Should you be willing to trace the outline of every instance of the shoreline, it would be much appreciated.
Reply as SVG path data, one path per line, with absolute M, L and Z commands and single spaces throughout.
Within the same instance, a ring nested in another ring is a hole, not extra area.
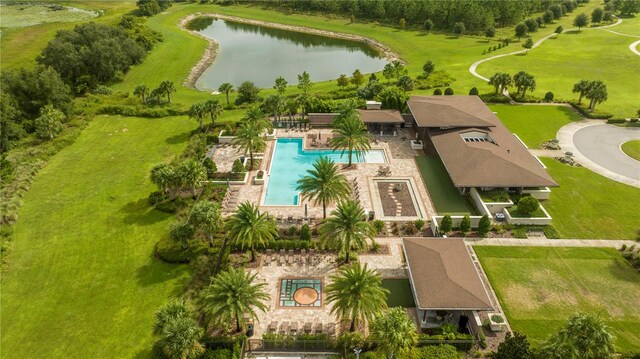
M 209 44 L 201 59 L 191 70 L 188 76 L 183 83 L 184 87 L 194 88 L 197 81 L 203 73 L 213 62 L 216 56 L 218 44 L 215 40 L 206 37 L 195 31 L 186 29 L 186 24 L 190 21 L 198 17 L 210 17 L 218 19 L 283 30 L 310 34 L 334 38 L 360 42 L 376 50 L 380 56 L 390 62 L 397 61 L 402 61 L 399 55 L 394 52 L 387 46 L 375 40 L 364 36 L 317 29 L 307 27 L 268 22 L 264 21 L 214 13 L 195 13 L 187 16 L 179 21 L 179 28 L 192 34 L 207 40 Z

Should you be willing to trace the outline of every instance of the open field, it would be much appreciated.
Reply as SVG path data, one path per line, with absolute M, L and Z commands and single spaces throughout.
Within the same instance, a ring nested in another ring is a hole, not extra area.
M 167 227 L 174 216 L 149 209 L 146 196 L 155 188 L 148 179 L 148 172 L 152 165 L 181 152 L 186 145 L 189 131 L 197 125 L 183 118 L 146 119 L 103 116 L 93 120 L 74 144 L 59 152 L 40 173 L 25 197 L 15 229 L 9 267 L 2 275 L 2 358 L 35 358 L 68 357 L 103 358 L 148 356 L 152 341 L 151 329 L 154 311 L 171 297 L 180 293 L 188 276 L 188 266 L 169 265 L 153 257 L 153 248 L 158 239 L 167 234 Z
M 621 148 L 625 154 L 639 161 L 640 161 L 640 140 L 636 140 L 638 141 L 630 141 L 625 143 L 621 145 Z
M 561 187 L 552 189 L 550 199 L 544 202 L 544 206 L 553 218 L 552 222 L 563 238 L 633 239 L 636 235 L 636 231 L 640 228 L 640 214 L 637 210 L 637 204 L 640 197 L 640 189 L 620 183 L 599 175 L 587 169 L 568 166 L 549 158 L 542 158 L 548 172 Z
M 438 156 L 421 156 L 415 158 L 416 162 L 429 193 L 431 199 L 438 214 L 442 215 L 447 214 L 452 214 L 460 215 L 469 214 L 469 209 L 466 204 L 465 200 L 454 186 L 442 162 Z
M 640 38 L 640 18 L 623 19 L 622 25 L 609 28 L 610 30 L 629 34 L 637 38 L 612 33 L 608 31 L 595 29 L 584 29 L 580 32 L 568 32 L 546 41 L 540 46 L 525 54 L 504 57 L 481 64 L 477 72 L 487 77 L 496 72 L 507 72 L 512 75 L 523 69 L 535 76 L 537 85 L 533 95 L 542 98 L 547 91 L 553 92 L 556 99 L 577 100 L 578 96 L 572 92 L 573 84 L 583 79 L 604 81 L 608 90 L 608 100 L 595 108 L 611 113 L 616 117 L 632 117 L 638 109 L 637 96 L 640 91 L 640 81 L 634 81 L 630 78 L 637 75 L 632 69 L 640 68 L 640 57 L 630 51 L 628 46 Z
M 615 343 L 617 351 L 640 351 L 640 332 L 633 328 L 640 326 L 640 310 L 637 305 L 637 299 L 640 295 L 640 274 L 621 256 L 614 249 L 592 248 L 520 247 L 488 247 L 476 246 L 474 248 L 504 309 L 512 328 L 527 335 L 534 346 L 538 345 L 562 325 L 569 316 L 579 311 L 598 315 L 603 318 L 616 337 Z
M 581 117 L 569 108 L 564 106 L 524 106 L 500 104 L 495 104 L 489 106 L 497 115 L 510 131 L 516 134 L 530 148 L 539 148 L 544 141 L 555 139 L 558 130 L 563 126 L 573 121 L 581 120 Z

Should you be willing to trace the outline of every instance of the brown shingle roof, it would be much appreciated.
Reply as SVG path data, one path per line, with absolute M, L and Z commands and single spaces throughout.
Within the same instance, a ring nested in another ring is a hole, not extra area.
M 542 166 L 524 146 L 477 96 L 433 96 L 431 97 L 412 97 L 410 108 L 413 112 L 416 103 L 420 104 L 418 114 L 412 112 L 419 126 L 433 128 L 429 132 L 429 136 L 445 166 L 452 181 L 456 187 L 525 187 L 558 186 Z M 470 133 L 485 133 L 490 141 L 482 142 L 467 142 L 464 138 Z M 469 116 L 461 115 L 458 106 Z M 436 127 L 447 127 L 440 130 Z M 429 111 L 433 107 L 437 111 Z
M 433 238 L 403 238 L 403 245 L 409 269 L 410 277 L 416 299 L 416 307 L 425 310 L 447 309 L 454 310 L 493 310 L 492 306 L 486 290 L 472 261 L 463 240 L 456 238 L 437 239 Z
M 382 110 L 358 110 L 361 120 L 365 123 L 381 123 L 400 124 L 405 122 L 402 116 L 398 110 L 388 109 Z

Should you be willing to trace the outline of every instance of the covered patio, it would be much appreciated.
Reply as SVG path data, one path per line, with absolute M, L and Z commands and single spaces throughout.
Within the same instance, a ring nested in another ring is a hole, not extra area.
M 360 110 L 359 108 L 358 112 L 361 120 L 367 127 L 370 133 L 377 136 L 397 136 L 400 128 L 404 128 L 405 121 L 401 114 L 398 110 L 388 109 L 374 109 Z M 311 128 L 330 127 L 338 113 L 309 113 L 308 117 Z

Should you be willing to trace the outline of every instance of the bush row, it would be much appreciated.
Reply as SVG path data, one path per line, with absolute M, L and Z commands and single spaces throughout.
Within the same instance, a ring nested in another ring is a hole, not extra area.
M 104 105 L 98 108 L 97 113 L 100 114 L 119 115 L 126 116 L 134 116 L 152 118 L 157 118 L 181 115 L 185 112 L 175 108 L 152 108 L 137 106 L 115 105 Z
M 598 111 L 597 110 L 592 112 L 588 107 L 573 101 L 569 103 L 583 116 L 590 119 L 608 119 L 612 117 L 613 117 L 613 115 L 609 113 Z

